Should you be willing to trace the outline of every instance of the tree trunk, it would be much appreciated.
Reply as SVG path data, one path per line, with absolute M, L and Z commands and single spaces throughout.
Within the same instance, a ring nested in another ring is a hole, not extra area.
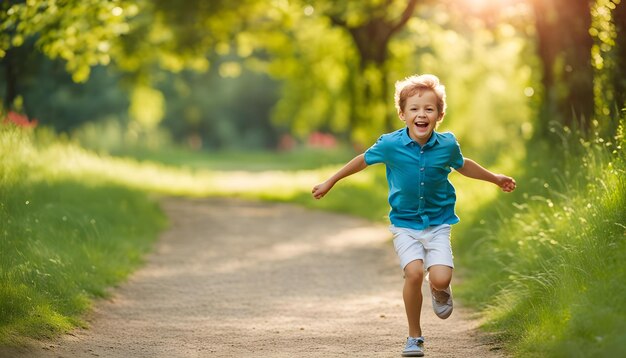
M 555 120 L 567 126 L 577 126 L 583 130 L 587 129 L 594 111 L 593 76 L 594 72 L 591 62 L 591 49 L 594 41 L 589 32 L 591 24 L 591 3 L 587 0 L 534 0 L 533 4 L 535 12 L 535 23 L 537 35 L 537 51 L 542 63 L 542 82 L 544 89 L 544 95 L 541 114 L 539 135 L 545 134 L 548 128 L 547 124 L 549 120 Z
M 615 72 L 613 75 L 613 83 L 615 94 L 615 99 L 618 112 L 619 114 L 626 106 L 626 5 L 626 1 L 622 0 L 613 11 L 612 15 L 617 34 L 616 38 L 615 53 Z
M 386 9 L 391 5 L 391 1 L 387 1 L 381 5 L 380 11 L 375 11 L 373 16 L 362 24 L 353 27 L 348 25 L 344 19 L 337 15 L 329 15 L 331 22 L 335 25 L 346 29 L 351 36 L 359 55 L 360 64 L 359 71 L 353 80 L 351 87 L 358 83 L 362 84 L 361 88 L 355 88 L 359 93 L 354 93 L 355 105 L 359 108 L 365 108 L 382 100 L 389 105 L 387 76 L 385 64 L 388 56 L 388 46 L 390 38 L 401 29 L 411 17 L 417 4 L 418 0 L 409 0 L 406 5 L 399 19 L 391 21 L 384 16 L 388 13 Z M 361 113 L 367 113 L 367 110 L 353 110 L 352 113 L 357 117 L 350 121 L 357 126 L 368 121 L 377 119 L 366 118 Z M 374 70 L 379 71 L 380 83 L 368 83 L 364 72 Z M 386 110 L 384 117 L 384 130 L 389 131 L 394 130 L 393 119 Z
M 2 61 L 5 68 L 6 91 L 4 100 L 3 101 L 3 108 L 8 111 L 12 110 L 14 105 L 14 101 L 18 94 L 17 89 L 17 80 L 18 82 L 17 70 L 15 60 L 15 49 L 8 49 Z

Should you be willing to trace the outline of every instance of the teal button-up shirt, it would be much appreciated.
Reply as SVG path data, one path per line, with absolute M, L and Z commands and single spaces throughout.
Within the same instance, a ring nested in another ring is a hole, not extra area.
M 442 133 L 434 132 L 423 147 L 409 137 L 406 127 L 394 132 L 382 135 L 375 144 L 365 152 L 365 162 L 369 165 L 383 162 L 386 166 L 386 173 L 389 189 L 389 195 L 388 199 L 391 209 L 389 217 L 391 222 L 394 226 L 422 230 L 430 226 L 445 224 L 454 224 L 460 221 L 455 212 L 456 195 L 454 187 L 448 179 L 451 168 L 457 169 L 463 166 L 464 160 L 458 143 L 454 135 L 449 132 Z

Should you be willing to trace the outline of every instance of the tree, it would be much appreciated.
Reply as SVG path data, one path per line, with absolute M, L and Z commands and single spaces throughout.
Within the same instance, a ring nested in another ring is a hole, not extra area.
M 393 118 L 386 109 L 389 101 L 389 86 L 386 65 L 388 57 L 388 47 L 390 39 L 399 32 L 412 16 L 418 2 L 417 0 L 401 1 L 386 0 L 388 1 L 370 1 L 362 2 L 357 5 L 350 2 L 342 3 L 332 2 L 324 4 L 325 12 L 333 24 L 347 31 L 351 37 L 359 55 L 357 68 L 350 72 L 350 89 L 351 107 L 355 110 L 350 117 L 351 128 L 356 127 L 364 122 L 375 120 L 377 116 L 384 118 L 384 130 L 389 131 L 394 130 Z
M 62 3 L 54 1 L 34 0 L 10 0 L 2 3 L 0 17 L 0 56 L 6 75 L 6 90 L 3 104 L 5 108 L 11 108 L 15 99 L 19 94 L 19 75 L 24 69 L 20 68 L 25 56 L 36 48 L 51 58 L 62 58 L 66 63 L 66 68 L 72 75 L 75 81 L 83 81 L 88 78 L 91 67 L 99 64 L 106 65 L 112 61 L 110 51 L 112 42 L 129 29 L 127 21 L 138 12 L 138 7 L 133 2 L 122 0 L 111 1 L 87 0 L 69 0 Z
M 594 74 L 591 62 L 591 51 L 593 44 L 593 39 L 589 33 L 591 22 L 591 0 L 572 1 L 566 0 L 533 0 L 532 4 L 535 12 L 535 24 L 537 39 L 537 52 L 541 60 L 542 70 L 542 81 L 544 93 L 540 123 L 544 123 L 539 132 L 544 134 L 547 129 L 546 123 L 550 120 L 556 120 L 567 126 L 574 125 L 584 130 L 588 127 L 594 112 L 594 104 L 593 81 Z
M 39 74 L 38 67 L 44 62 L 37 53 L 63 63 L 75 82 L 81 83 L 88 80 L 92 67 L 113 65 L 122 72 L 121 84 L 130 92 L 130 98 L 135 102 L 149 98 L 161 108 L 151 107 L 152 111 L 146 111 L 137 103 L 130 102 L 129 113 L 135 122 L 148 130 L 161 120 L 165 105 L 162 94 L 155 88 L 162 71 L 179 72 L 184 69 L 207 70 L 209 66 L 207 58 L 217 41 L 233 32 L 233 25 L 242 20 L 232 12 L 244 9 L 225 1 L 200 2 L 190 1 L 175 5 L 178 12 L 171 12 L 172 3 L 165 1 L 131 0 L 114 0 L 110 1 L 94 0 L 13 0 L 3 2 L 0 6 L 0 64 L 5 82 L 3 107 L 10 110 L 17 103 L 24 103 L 22 110 L 29 114 L 28 101 L 15 101 L 28 88 L 25 84 L 29 77 Z M 195 19 L 190 17 L 196 6 L 201 8 Z M 65 124 L 72 123 L 71 119 L 61 118 Z M 178 26 L 182 21 L 187 21 L 186 26 Z M 64 124 L 58 129 L 69 129 Z M 201 22 L 189 21 L 201 18 Z M 172 19 L 173 14 L 180 18 Z
M 621 112 L 626 106 L 626 0 L 618 1 L 614 0 L 615 8 L 612 13 L 612 17 L 616 32 L 615 56 L 616 60 L 615 68 L 615 72 L 613 76 L 616 105 Z

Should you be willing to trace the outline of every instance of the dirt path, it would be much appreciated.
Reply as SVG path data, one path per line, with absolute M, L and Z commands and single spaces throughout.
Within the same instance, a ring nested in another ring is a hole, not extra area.
M 148 263 L 115 291 L 112 299 L 98 303 L 90 320 L 90 329 L 76 331 L 56 341 L 22 353 L 30 357 L 235 357 L 241 356 L 268 357 L 398 357 L 407 333 L 401 295 L 402 279 L 386 227 L 351 217 L 308 210 L 291 205 L 259 203 L 227 199 L 166 199 L 162 205 L 172 221 L 171 229 L 164 233 Z M 502 357 L 501 351 L 476 330 L 476 322 L 469 319 L 466 311 L 457 307 L 454 314 L 446 321 L 439 320 L 431 310 L 429 293 L 425 293 L 423 323 L 428 357 Z

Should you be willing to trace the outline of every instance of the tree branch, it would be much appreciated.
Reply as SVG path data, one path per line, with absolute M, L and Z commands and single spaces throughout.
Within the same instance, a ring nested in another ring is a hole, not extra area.
M 408 21 L 411 17 L 414 11 L 418 1 L 416 0 L 409 0 L 406 7 L 403 12 L 399 20 L 394 24 L 392 26 L 390 30 L 390 34 L 392 34 L 396 32 L 402 28 Z
M 332 24 L 340 27 L 347 28 L 348 28 L 347 23 L 345 20 L 341 19 L 338 15 L 334 14 L 327 14 L 328 18 L 330 19 Z

